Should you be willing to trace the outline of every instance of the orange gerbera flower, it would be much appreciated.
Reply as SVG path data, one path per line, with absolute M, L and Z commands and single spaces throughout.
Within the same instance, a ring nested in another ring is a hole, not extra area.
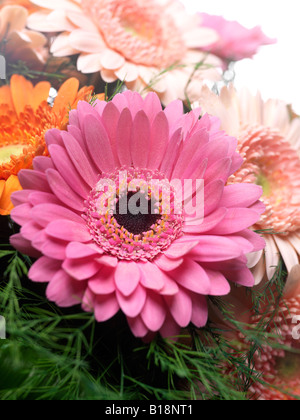
M 52 108 L 47 102 L 51 85 L 47 82 L 40 82 L 34 87 L 32 83 L 19 75 L 13 75 L 9 86 L 0 87 L 0 215 L 8 215 L 13 207 L 10 198 L 12 192 L 21 189 L 17 176 L 20 169 L 28 169 L 32 167 L 33 157 L 48 155 L 44 137 L 46 131 L 52 128 L 65 129 L 70 109 L 76 108 L 79 100 L 88 100 L 93 92 L 93 86 L 85 87 L 79 90 L 79 81 L 75 78 L 68 79 L 60 88 Z

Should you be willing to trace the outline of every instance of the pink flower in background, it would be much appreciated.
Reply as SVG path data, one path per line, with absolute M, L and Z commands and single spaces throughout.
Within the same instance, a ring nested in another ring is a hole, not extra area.
M 219 58 L 200 52 L 201 48 L 215 42 L 219 37 L 214 30 L 201 27 L 198 15 L 189 16 L 183 5 L 177 0 L 63 0 L 33 0 L 31 2 L 45 9 L 31 15 L 28 22 L 30 28 L 44 32 L 59 32 L 50 49 L 54 56 L 60 57 L 80 54 L 77 63 L 78 70 L 87 74 L 100 72 L 103 80 L 108 83 L 118 80 L 124 81 L 129 89 L 142 91 L 148 86 L 159 94 L 163 102 L 167 104 L 176 99 L 185 99 L 185 89 L 196 63 L 205 62 L 197 74 L 202 83 L 204 79 L 218 80 L 221 74 L 215 69 L 221 65 Z
M 227 61 L 237 61 L 247 58 L 251 58 L 257 53 L 259 48 L 264 45 L 274 44 L 277 41 L 266 36 L 258 26 L 252 29 L 248 29 L 244 27 L 239 23 L 235 21 L 228 21 L 221 16 L 217 16 L 201 13 L 200 15 L 202 22 L 202 26 L 213 29 L 219 34 L 220 39 L 216 42 L 211 44 L 206 50 Z
M 266 212 L 254 228 L 265 231 L 264 236 L 267 244 L 266 249 L 249 258 L 249 265 L 253 270 L 257 284 L 261 282 L 265 276 L 271 281 L 277 271 L 281 255 L 284 261 L 290 279 L 299 279 L 300 273 L 300 118 L 292 118 L 289 108 L 285 102 L 271 99 L 265 102 L 261 99 L 261 94 L 253 95 L 246 89 L 237 92 L 232 85 L 230 88 L 224 88 L 218 97 L 205 86 L 202 90 L 197 106 L 201 106 L 203 110 L 221 119 L 221 127 L 230 135 L 237 137 L 239 141 L 238 150 L 244 159 L 244 163 L 241 168 L 234 176 L 230 178 L 230 182 L 245 182 L 256 183 L 262 186 L 264 191 L 262 199 L 266 205 Z
M 219 328 L 230 332 L 228 336 L 232 342 L 232 349 L 235 349 L 234 354 L 239 358 L 248 356 L 251 348 L 251 369 L 259 376 L 260 380 L 256 381 L 252 379 L 249 383 L 248 396 L 253 400 L 278 400 L 282 401 L 289 400 L 299 400 L 300 394 L 300 357 L 299 350 L 300 328 L 300 276 L 294 281 L 288 281 L 284 290 L 281 300 L 271 305 L 271 294 L 276 293 L 276 286 L 262 294 L 261 307 L 253 307 L 253 296 L 236 290 L 234 294 L 225 298 L 226 304 L 230 306 L 232 313 L 247 325 L 254 329 L 264 327 L 265 341 L 261 336 L 259 348 L 253 353 L 253 340 L 250 333 L 247 337 L 239 331 L 232 330 L 231 324 L 224 325 L 215 308 L 214 319 Z M 230 364 L 224 373 L 234 379 L 237 385 L 236 371 Z
M 242 165 L 242 159 L 236 152 L 237 140 L 218 130 L 218 120 L 207 115 L 199 119 L 200 109 L 184 115 L 182 102 L 176 100 L 163 111 L 158 96 L 151 92 L 144 100 L 139 94 L 128 91 L 118 95 L 109 103 L 97 101 L 93 106 L 85 102 L 79 103 L 78 109 L 70 112 L 70 124 L 67 132 L 52 129 L 45 135 L 51 157 L 36 157 L 33 170 L 20 171 L 19 179 L 24 190 L 13 195 L 12 199 L 16 207 L 12 213 L 13 220 L 21 226 L 21 232 L 11 238 L 11 243 L 20 251 L 37 258 L 29 273 L 30 279 L 37 282 L 48 282 L 47 297 L 64 308 L 81 303 L 84 310 L 93 311 L 98 322 L 107 321 L 121 310 L 126 316 L 133 333 L 139 337 L 151 338 L 154 333 L 160 332 L 163 337 L 175 336 L 192 322 L 198 327 L 204 327 L 208 318 L 206 296 L 221 296 L 230 293 L 230 281 L 252 287 L 254 278 L 247 266 L 246 254 L 260 250 L 266 245 L 262 239 L 248 228 L 258 221 L 265 208 L 259 200 L 263 188 L 252 184 L 225 185 L 228 179 Z M 156 211 L 135 213 L 121 211 L 121 201 L 124 197 L 129 200 L 138 193 L 148 209 L 150 196 L 157 204 Z M 175 204 L 191 198 L 202 192 L 204 205 L 202 221 L 198 219 L 197 212 L 175 212 Z M 172 197 L 168 209 L 163 211 L 161 196 L 150 186 L 153 179 L 162 180 Z M 204 180 L 199 187 L 194 181 L 193 187 L 180 196 L 179 192 L 184 180 Z M 115 213 L 99 212 L 99 201 L 116 203 Z M 108 179 L 117 185 L 115 197 L 110 190 L 99 188 Z M 120 181 L 120 171 L 129 175 L 125 182 Z M 141 179 L 146 187 L 137 186 L 135 179 Z M 175 180 L 179 181 L 179 189 L 171 184 Z

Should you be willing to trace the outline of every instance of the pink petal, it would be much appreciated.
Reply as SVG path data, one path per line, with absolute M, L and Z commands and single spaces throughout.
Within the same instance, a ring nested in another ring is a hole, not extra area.
M 98 28 L 89 17 L 85 15 L 81 12 L 72 11 L 68 10 L 68 19 L 76 26 L 90 33 L 98 33 Z
M 94 307 L 95 317 L 98 322 L 105 322 L 112 318 L 113 317 L 119 312 L 120 308 L 120 307 L 116 298 L 115 293 L 113 293 L 113 294 L 105 296 L 96 296 L 94 302 Z
M 48 147 L 53 144 L 60 145 L 58 146 L 63 146 L 63 142 L 61 134 L 61 132 L 59 129 L 53 128 L 55 129 L 51 129 L 46 132 L 45 137 L 46 143 Z
M 141 95 L 138 93 L 133 91 L 127 90 L 122 94 L 125 98 L 127 102 L 127 106 L 129 109 L 132 115 L 133 120 L 134 120 L 136 116 L 140 111 L 144 110 L 144 102 Z
M 173 296 L 177 294 L 179 290 L 179 288 L 177 282 L 171 279 L 168 275 L 164 274 L 164 286 L 159 292 L 160 295 L 163 296 Z
M 262 195 L 262 187 L 254 184 L 235 184 L 231 185 L 225 186 L 223 196 L 219 206 L 229 208 L 235 207 L 239 208 L 248 207 L 258 201 Z
M 139 73 L 137 65 L 127 62 L 122 66 L 122 67 L 115 71 L 115 73 L 119 80 L 123 81 L 127 83 L 135 82 L 138 78 L 139 77 Z
M 33 166 L 34 170 L 44 173 L 46 170 L 51 168 L 54 169 L 54 166 L 52 161 L 51 158 L 44 156 L 38 156 L 34 158 L 33 162 Z
M 47 297 L 50 301 L 54 301 L 58 306 L 63 307 L 70 307 L 81 303 L 85 289 L 85 285 L 75 281 L 62 270 L 60 270 L 54 277 L 50 282 L 48 286 L 46 291 Z
M 171 297 L 164 297 L 168 308 L 172 316 L 178 325 L 183 328 L 187 327 L 191 321 L 192 315 L 192 302 L 190 294 L 181 289 L 175 296 Z
M 240 270 L 244 269 L 247 265 L 247 257 L 243 255 L 243 256 L 231 260 L 218 262 L 208 263 L 204 263 L 200 264 L 206 269 L 210 269 L 214 271 L 229 272 L 236 270 Z
M 158 95 L 152 92 L 150 92 L 146 97 L 144 101 L 144 110 L 149 119 L 152 125 L 154 121 L 158 114 L 162 112 L 162 106 L 160 101 Z
M 87 157 L 79 144 L 75 138 L 68 133 L 64 132 L 62 134 L 65 146 L 72 161 L 74 166 L 78 171 L 88 185 L 93 189 L 97 182 L 97 176 L 92 167 Z
M 242 236 L 244 238 L 249 242 L 252 244 L 253 248 L 252 252 L 260 251 L 264 249 L 266 246 L 266 244 L 265 239 L 258 234 L 249 229 L 247 230 L 246 230 L 237 234 L 238 236 Z M 235 236 L 234 234 L 233 239 Z
M 120 113 L 118 109 L 112 102 L 106 103 L 104 101 L 105 105 L 102 114 L 102 122 L 104 126 L 109 137 L 110 143 L 112 150 L 114 158 L 116 164 L 119 164 L 119 161 L 117 153 L 116 140 L 116 135 L 118 122 L 120 118 Z M 101 105 L 104 102 L 100 102 Z M 98 111 L 98 106 L 97 109 Z
M 192 295 L 192 316 L 191 321 L 197 328 L 201 328 L 205 326 L 207 324 L 208 318 L 208 307 L 206 298 L 203 296 L 196 295 Z
M 106 46 L 101 36 L 97 33 L 87 32 L 78 28 L 77 30 L 74 30 L 70 33 L 68 41 L 71 47 L 78 51 L 85 53 L 100 53 L 104 50 Z
M 77 62 L 77 69 L 84 74 L 90 74 L 98 72 L 102 69 L 101 58 L 102 53 L 95 53 L 93 54 L 89 53 L 83 54 L 83 53 L 79 55 Z
M 140 168 L 145 168 L 147 167 L 150 145 L 150 123 L 148 118 L 144 111 L 139 111 L 136 116 L 133 122 L 132 138 L 131 145 L 131 154 L 133 163 L 135 167 Z
M 173 134 L 170 140 L 164 155 L 163 158 L 160 169 L 162 173 L 163 173 L 167 176 L 166 177 L 170 179 L 175 165 L 177 161 L 180 149 L 182 145 L 182 129 L 180 128 Z
M 31 219 L 32 206 L 28 203 L 15 207 L 11 212 L 11 217 L 14 221 L 16 223 L 21 226 L 22 226 L 32 220 Z
M 101 63 L 104 68 L 109 70 L 113 70 L 118 69 L 124 65 L 125 64 L 125 60 L 123 56 L 114 51 L 109 49 L 105 49 L 101 54 Z
M 249 269 L 245 267 L 243 269 L 230 272 L 224 272 L 225 277 L 232 282 L 236 283 L 242 286 L 249 287 L 253 287 L 255 283 L 255 281 L 254 277 L 252 273 Z
M 116 138 L 116 147 L 120 163 L 126 166 L 131 166 L 132 162 L 131 155 L 131 148 L 130 143 L 131 145 L 132 121 L 132 117 L 130 112 L 128 108 L 125 108 L 121 113 L 120 118 L 117 125 Z
M 213 296 L 225 296 L 229 294 L 231 289 L 230 285 L 226 279 L 220 272 L 207 269 L 205 269 L 206 272 L 209 278 L 211 285 L 210 295 Z
M 165 108 L 164 112 L 169 122 L 170 127 L 174 127 L 172 132 L 171 133 L 171 134 L 175 133 L 173 132 L 179 128 L 173 123 L 175 123 L 183 116 L 184 112 L 183 102 L 179 100 L 177 100 L 172 102 Z
M 115 162 L 107 132 L 106 131 L 101 122 L 92 115 L 87 115 L 84 120 L 84 131 L 87 142 L 88 148 L 91 156 L 93 160 L 100 172 L 112 172 L 115 168 Z
M 178 338 L 180 334 L 180 330 L 181 330 L 179 326 L 174 320 L 171 315 L 168 314 L 164 323 L 164 324 L 160 330 L 160 333 L 163 338 L 174 339 L 174 340 L 178 339 Z
M 84 200 L 78 196 L 78 194 L 74 192 L 57 171 L 52 169 L 47 169 L 47 179 L 53 193 L 65 204 L 71 208 L 80 212 L 83 212 L 85 208 L 84 204 Z
M 10 244 L 21 253 L 29 256 L 33 258 L 38 258 L 42 255 L 36 249 L 32 247 L 31 242 L 27 240 L 20 234 L 17 234 L 10 237 Z
M 88 284 L 91 291 L 97 295 L 108 295 L 113 293 L 116 291 L 115 276 L 115 270 L 112 269 L 108 267 L 103 267 L 97 274 L 90 279 Z
M 232 162 L 233 161 L 229 158 L 224 158 L 217 161 L 212 165 L 208 168 L 205 174 L 205 182 L 208 183 L 219 179 L 219 180 L 223 181 L 224 185 L 226 184 L 228 179 L 230 175 L 230 170 Z
M 46 175 L 42 173 L 37 171 L 24 169 L 20 171 L 18 176 L 19 178 L 20 183 L 24 190 L 28 189 L 31 190 L 43 191 L 44 192 L 51 193 L 51 190 L 47 181 Z
M 40 192 L 32 192 L 31 190 L 31 193 L 29 197 L 29 202 L 34 206 L 42 204 L 40 203 L 47 204 L 51 204 L 62 205 L 61 201 L 52 193 Z
M 240 234 L 231 235 L 225 236 L 233 242 L 238 246 L 239 246 L 241 254 L 246 254 L 250 253 L 254 251 L 254 246 L 252 242 L 244 237 L 243 232 Z M 245 230 L 245 232 L 249 232 L 247 231 Z
M 149 330 L 155 332 L 159 330 L 163 326 L 166 316 L 166 311 L 165 302 L 159 294 L 149 292 L 147 295 L 146 301 L 143 309 L 141 313 L 141 317 L 144 323 Z
M 186 223 L 183 229 L 184 232 L 193 234 L 198 233 L 207 233 L 209 232 L 219 224 L 225 217 L 227 213 L 227 209 L 223 208 L 219 208 L 208 216 L 204 218 L 204 220 L 199 225 L 193 224 L 195 223 L 193 219 L 194 218 L 188 218 L 186 219 Z
M 196 293 L 204 295 L 209 295 L 211 287 L 209 279 L 204 269 L 196 262 L 191 259 L 186 259 L 182 265 L 177 269 L 170 274 L 175 281 L 185 288 Z
M 40 235 L 40 239 L 37 235 L 33 242 L 34 246 L 40 249 L 43 254 L 48 257 L 54 259 L 61 260 L 59 261 L 64 261 L 66 257 L 66 251 L 67 243 L 66 241 L 58 240 L 51 238 L 44 237 L 44 232 Z
M 166 149 L 169 141 L 169 125 L 165 114 L 161 111 L 156 115 L 152 125 L 151 132 L 151 145 L 150 150 L 149 161 L 147 167 L 150 169 L 158 169 L 160 166 Z
M 240 169 L 244 162 L 244 160 L 241 156 L 236 153 L 231 157 L 232 161 L 231 168 L 230 168 L 229 173 L 230 177 L 232 175 Z
M 35 206 L 32 210 L 32 218 L 43 227 L 46 227 L 50 223 L 55 220 L 59 219 L 60 220 L 66 219 L 80 224 L 84 224 L 83 219 L 75 213 L 70 210 L 64 207 L 54 204 L 50 204 L 42 204 Z
M 70 34 L 67 32 L 65 32 L 58 35 L 51 44 L 50 51 L 55 57 L 63 57 L 72 55 L 80 53 L 79 52 L 79 51 L 71 46 L 69 42 L 70 38 Z
M 166 255 L 162 254 L 161 256 L 156 258 L 155 263 L 160 269 L 166 272 L 172 271 L 179 267 L 183 262 L 184 261 L 183 258 L 179 259 L 174 259 L 176 260 L 169 259 Z
M 140 316 L 133 318 L 127 318 L 128 323 L 131 330 L 134 335 L 135 336 L 141 338 L 145 337 L 148 333 L 149 331 L 147 327 L 145 325 Z
M 95 275 L 100 270 L 101 266 L 95 259 L 93 256 L 89 258 L 67 259 L 64 262 L 62 268 L 72 277 L 80 281 L 89 279 Z
M 215 162 L 219 160 L 224 158 L 224 156 L 227 156 L 229 148 L 229 143 L 225 136 L 222 142 L 218 139 L 210 141 L 207 145 L 203 147 L 201 151 L 203 159 L 208 158 L 209 164 L 211 165 Z
M 118 263 L 118 259 L 109 255 L 104 255 L 99 258 L 98 259 L 99 262 L 104 265 L 108 267 L 115 268 L 117 267 Z
M 206 130 L 202 129 L 196 133 L 196 134 L 189 138 L 189 140 L 185 142 L 182 152 L 177 162 L 172 175 L 172 178 L 181 179 L 186 169 L 190 164 L 196 152 L 202 145 L 207 143 L 209 139 L 209 135 Z M 202 155 L 199 161 L 199 165 L 203 160 Z
M 141 275 L 138 265 L 134 262 L 126 262 L 120 261 L 116 269 L 115 276 L 115 280 L 117 288 L 124 296 L 130 296 L 136 289 L 139 284 Z
M 186 179 L 197 180 L 204 179 L 204 177 L 207 167 L 208 163 L 208 159 L 202 160 L 201 158 L 201 163 L 199 163 L 199 159 L 196 153 L 195 155 L 191 161 L 183 174 L 182 179 Z
M 197 246 L 193 250 L 191 254 L 193 259 L 199 262 L 204 262 L 225 261 L 240 257 L 243 251 L 243 250 L 239 244 L 231 240 L 226 237 L 218 236 L 204 236 L 200 235 L 199 238 L 199 242 Z
M 87 105 L 88 108 L 86 112 L 86 110 L 80 111 L 80 116 L 78 119 L 78 125 L 73 125 L 69 124 L 67 128 L 69 134 L 75 138 L 80 146 L 86 155 L 88 152 L 87 145 L 82 132 L 82 126 L 86 115 L 89 115 L 90 108 L 88 103 L 79 101 L 78 106 L 81 110 L 83 104 Z M 78 113 L 78 110 L 74 111 L 74 112 Z
M 22 191 L 17 191 L 11 194 L 11 198 L 10 196 L 12 202 L 15 207 L 26 203 L 29 202 L 29 197 L 32 192 L 31 190 L 20 190 Z
M 145 262 L 147 263 L 139 263 L 139 267 L 141 271 L 141 283 L 146 289 L 150 289 L 154 290 L 159 291 L 164 288 L 165 282 L 165 278 L 163 274 L 159 268 L 154 264 L 150 262 Z
M 141 312 L 145 304 L 147 294 L 146 293 L 145 289 L 141 286 L 139 285 L 136 289 L 133 294 L 132 294 L 128 297 L 125 296 L 117 290 L 116 295 L 117 299 L 122 310 L 125 314 L 127 316 L 131 318 L 134 318 L 138 316 Z
M 128 102 L 125 95 L 120 93 L 116 95 L 115 95 L 112 101 L 112 102 L 118 109 L 121 114 L 126 107 L 128 110 Z
M 57 170 L 63 178 L 64 180 L 73 190 L 75 192 L 83 198 L 87 197 L 90 191 L 90 189 L 74 167 L 66 151 L 63 147 L 56 145 L 52 145 L 48 148 L 53 162 Z
M 46 236 L 45 229 L 41 229 L 43 230 L 39 230 L 36 234 L 31 240 L 33 247 L 42 252 L 42 250 L 41 249 L 46 240 L 49 238 L 47 234 Z M 54 257 L 50 256 L 48 257 L 52 258 Z M 60 259 L 55 257 L 54 259 Z M 46 256 L 48 256 L 47 254 Z
M 183 237 L 183 239 L 180 239 L 173 242 L 173 243 L 164 253 L 168 258 L 177 260 L 189 253 L 190 251 L 198 245 L 198 237 Z
M 91 238 L 90 234 L 85 226 L 72 221 L 64 220 L 57 220 L 52 222 L 47 226 L 46 231 L 47 234 L 55 238 L 71 242 L 90 242 Z
M 216 180 L 205 186 L 204 193 L 204 216 L 206 216 L 217 210 L 218 207 L 220 207 L 220 201 L 223 194 L 224 187 L 224 183 L 220 180 Z
M 66 257 L 69 259 L 85 258 L 97 255 L 104 253 L 103 252 L 100 248 L 96 249 L 99 247 L 92 247 L 86 244 L 84 244 L 77 242 L 72 242 L 68 244 L 66 251 Z
M 259 201 L 257 202 L 248 208 L 250 208 L 252 210 L 256 211 L 259 215 L 263 215 L 264 214 L 266 210 L 266 206 L 263 202 Z
M 223 235 L 236 233 L 241 231 L 254 225 L 259 219 L 258 213 L 253 210 L 242 208 L 235 208 L 233 209 L 228 209 L 227 213 L 225 217 L 215 228 L 210 231 L 210 234 Z
M 24 225 L 23 226 L 20 231 L 23 237 L 29 241 L 32 241 L 35 236 L 41 231 L 41 226 L 36 223 L 32 221 L 30 222 L 29 222 Z
M 36 282 L 50 282 L 56 274 L 61 268 L 61 261 L 54 260 L 47 257 L 40 257 L 32 266 L 29 271 L 28 277 L 33 281 Z

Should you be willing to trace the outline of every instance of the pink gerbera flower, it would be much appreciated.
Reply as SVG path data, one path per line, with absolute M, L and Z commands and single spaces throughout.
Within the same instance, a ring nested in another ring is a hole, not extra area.
M 264 237 L 267 244 L 266 249 L 249 258 L 249 265 L 253 270 L 257 285 L 265 276 L 270 280 L 275 276 L 281 255 L 285 263 L 290 278 L 299 279 L 300 265 L 300 125 L 300 118 L 292 118 L 290 111 L 286 103 L 278 100 L 269 100 L 265 103 L 259 94 L 253 95 L 246 90 L 237 93 L 233 87 L 224 88 L 219 97 L 203 87 L 198 104 L 206 111 L 220 118 L 223 129 L 230 135 L 237 137 L 239 141 L 238 149 L 244 160 L 243 166 L 230 179 L 231 183 L 249 182 L 261 185 L 264 192 L 263 197 L 267 210 L 254 228 L 265 231 Z M 276 234 L 270 234 L 271 230 Z
M 248 58 L 252 58 L 258 51 L 261 46 L 276 43 L 276 40 L 268 37 L 263 33 L 262 29 L 258 26 L 254 28 L 250 29 L 245 28 L 239 23 L 235 21 L 228 21 L 221 16 L 215 16 L 204 13 L 200 13 L 202 26 L 216 30 L 219 35 L 220 39 L 205 49 L 227 61 L 236 61 Z
M 13 195 L 13 220 L 21 226 L 21 232 L 11 238 L 11 243 L 20 251 L 37 258 L 29 273 L 30 279 L 37 282 L 48 282 L 47 297 L 64 308 L 81 302 L 85 310 L 94 312 L 99 322 L 108 320 L 121 310 L 126 316 L 135 336 L 149 338 L 149 333 L 160 332 L 162 336 L 174 336 L 191 322 L 202 328 L 207 322 L 206 295 L 227 295 L 230 290 L 229 280 L 248 287 L 254 285 L 254 278 L 247 266 L 246 253 L 257 251 L 264 247 L 264 240 L 247 228 L 258 221 L 265 207 L 259 200 L 262 193 L 262 187 L 250 184 L 225 185 L 228 179 L 241 165 L 242 159 L 236 152 L 237 141 L 218 130 L 218 121 L 206 115 L 199 120 L 200 110 L 184 115 L 181 101 L 172 102 L 163 112 L 158 96 L 151 92 L 144 101 L 139 94 L 128 91 L 118 95 L 109 103 L 97 101 L 93 106 L 81 101 L 77 110 L 70 112 L 70 124 L 67 132 L 52 129 L 45 135 L 51 157 L 39 157 L 34 160 L 34 170 L 22 170 L 18 178 L 24 190 Z M 184 200 L 188 200 L 202 196 L 203 212 L 200 218 L 196 206 L 194 212 L 184 206 L 181 212 L 175 210 Z M 129 203 L 138 195 L 137 205 L 148 210 L 154 204 L 150 211 L 123 211 L 124 197 Z M 192 186 L 180 195 L 183 180 L 193 180 Z M 155 191 L 154 180 L 162 181 L 163 189 Z M 117 187 L 113 193 L 107 184 L 107 180 Z M 161 199 L 167 190 L 169 201 Z M 112 203 L 116 204 L 113 213 L 109 210 Z M 103 212 L 100 203 L 109 209 Z
M 196 63 L 205 62 L 198 73 L 200 80 L 221 77 L 214 67 L 221 65 L 217 58 L 199 51 L 201 47 L 206 46 L 216 41 L 218 37 L 214 30 L 200 27 L 200 20 L 198 15 L 191 16 L 187 14 L 182 4 L 176 0 L 61 0 L 57 1 L 39 0 L 32 0 L 32 3 L 45 8 L 29 17 L 29 27 L 45 32 L 60 32 L 52 44 L 51 51 L 56 57 L 79 54 L 77 64 L 78 70 L 84 73 L 94 73 L 100 71 L 102 79 L 108 83 L 118 80 L 124 81 L 131 90 L 142 90 L 150 84 L 151 89 L 160 94 L 162 101 L 166 104 L 178 98 L 185 99 L 185 89 Z M 165 68 L 169 70 L 164 73 Z

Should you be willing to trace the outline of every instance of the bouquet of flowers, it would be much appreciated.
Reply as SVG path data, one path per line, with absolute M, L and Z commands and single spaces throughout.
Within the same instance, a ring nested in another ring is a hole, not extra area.
M 289 105 L 278 99 L 263 100 L 261 94 L 253 95 L 246 89 L 238 91 L 234 85 L 233 63 L 244 58 L 251 58 L 261 46 L 277 42 L 265 36 L 259 27 L 250 30 L 220 17 L 199 13 L 191 16 L 179 0 L 2 0 L 0 4 L 0 221 L 1 225 L 0 264 L 0 399 L 131 400 L 296 400 L 300 398 L 300 153 L 300 119 Z

